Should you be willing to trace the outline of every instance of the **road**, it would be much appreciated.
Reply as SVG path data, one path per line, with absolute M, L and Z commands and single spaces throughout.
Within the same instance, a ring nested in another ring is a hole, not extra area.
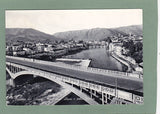
M 116 84 L 118 88 L 121 89 L 134 93 L 143 94 L 143 81 L 141 80 L 127 79 L 119 76 L 115 77 L 107 75 L 91 73 L 92 72 L 84 72 L 79 70 L 69 69 L 62 67 L 58 67 L 56 66 L 43 64 L 32 62 L 27 61 L 19 60 L 12 58 L 6 58 L 6 61 L 30 67 L 38 69 L 45 71 L 51 72 L 56 74 L 60 74 L 61 75 L 75 78 L 87 81 L 89 81 L 105 85 L 110 85 L 114 87 L 115 87 Z M 116 83 L 117 81 L 117 85 Z

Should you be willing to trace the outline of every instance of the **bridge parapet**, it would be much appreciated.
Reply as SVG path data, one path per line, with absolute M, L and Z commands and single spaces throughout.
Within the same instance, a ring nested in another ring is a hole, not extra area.
M 65 68 L 70 69 L 78 70 L 86 72 L 91 72 L 100 74 L 104 75 L 108 74 L 112 76 L 119 76 L 132 78 L 136 78 L 142 80 L 143 78 L 144 77 L 140 74 L 134 73 L 130 73 L 117 71 L 102 69 L 94 68 L 90 67 L 78 66 L 72 65 L 61 63 L 57 63 L 53 62 L 45 61 L 34 59 L 24 58 L 20 57 L 6 56 L 8 58 L 19 60 L 27 61 L 29 62 L 33 62 L 41 64 L 49 65 L 54 66 L 61 67 Z

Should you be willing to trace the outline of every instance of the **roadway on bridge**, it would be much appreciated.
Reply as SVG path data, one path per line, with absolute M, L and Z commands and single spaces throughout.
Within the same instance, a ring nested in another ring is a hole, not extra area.
M 11 58 L 6 58 L 6 61 L 9 62 L 18 64 L 34 68 L 39 69 L 45 71 L 47 71 L 58 74 L 65 76 L 71 77 L 87 81 L 90 81 L 95 82 L 101 84 L 108 85 L 112 85 L 114 88 L 116 84 L 118 88 L 124 89 L 128 91 L 143 93 L 143 81 L 139 81 L 132 79 L 127 79 L 119 76 L 115 77 L 107 75 L 97 74 L 89 72 L 86 72 L 78 70 L 64 68 L 64 66 L 60 67 L 54 66 L 43 64 L 32 62 L 20 60 L 18 60 Z M 117 84 L 115 83 L 117 82 Z M 117 78 L 117 81 L 116 80 Z

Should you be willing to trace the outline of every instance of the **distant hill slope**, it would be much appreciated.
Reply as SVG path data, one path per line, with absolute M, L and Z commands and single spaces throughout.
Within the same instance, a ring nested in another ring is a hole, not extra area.
M 46 34 L 37 30 L 36 30 L 29 28 L 7 28 L 6 31 L 6 41 L 12 42 L 21 41 L 25 41 L 23 42 L 28 41 L 29 41 L 40 42 L 38 41 L 44 42 L 48 42 L 58 40 L 57 38 L 52 35 Z
M 54 36 L 58 38 L 67 40 L 71 39 L 78 40 L 98 40 L 106 38 L 110 36 L 117 36 L 120 32 L 120 34 L 125 35 L 130 33 L 133 34 L 138 35 L 138 36 L 143 34 L 142 29 L 142 25 L 133 25 L 135 26 L 130 26 L 115 28 L 107 29 L 109 28 L 96 28 L 84 30 L 79 30 L 71 31 L 63 32 L 55 33 Z
M 39 31 L 34 29 L 28 28 L 7 28 L 6 31 L 6 41 L 9 42 L 24 41 L 24 42 L 28 41 L 41 42 L 54 42 L 56 40 L 58 41 L 63 39 L 64 40 L 68 40 L 72 39 L 77 40 L 99 40 L 112 36 L 117 36 L 119 33 L 125 35 L 131 33 L 139 36 L 143 34 L 142 31 L 142 25 L 134 25 L 136 26 L 131 26 L 116 28 L 110 28 L 112 29 L 104 28 L 97 28 L 82 30 L 71 31 L 55 33 L 54 35 L 50 35 Z

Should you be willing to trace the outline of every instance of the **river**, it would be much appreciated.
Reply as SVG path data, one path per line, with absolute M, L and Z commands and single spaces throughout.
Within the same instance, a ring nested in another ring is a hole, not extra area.
M 104 48 L 96 48 L 92 49 L 84 50 L 78 53 L 70 55 L 64 56 L 63 57 L 63 58 L 78 59 L 91 59 L 91 62 L 89 66 L 90 67 L 105 69 L 119 71 L 126 71 L 127 69 L 127 67 L 126 66 L 122 64 L 114 58 L 109 54 L 108 50 L 107 50 Z

